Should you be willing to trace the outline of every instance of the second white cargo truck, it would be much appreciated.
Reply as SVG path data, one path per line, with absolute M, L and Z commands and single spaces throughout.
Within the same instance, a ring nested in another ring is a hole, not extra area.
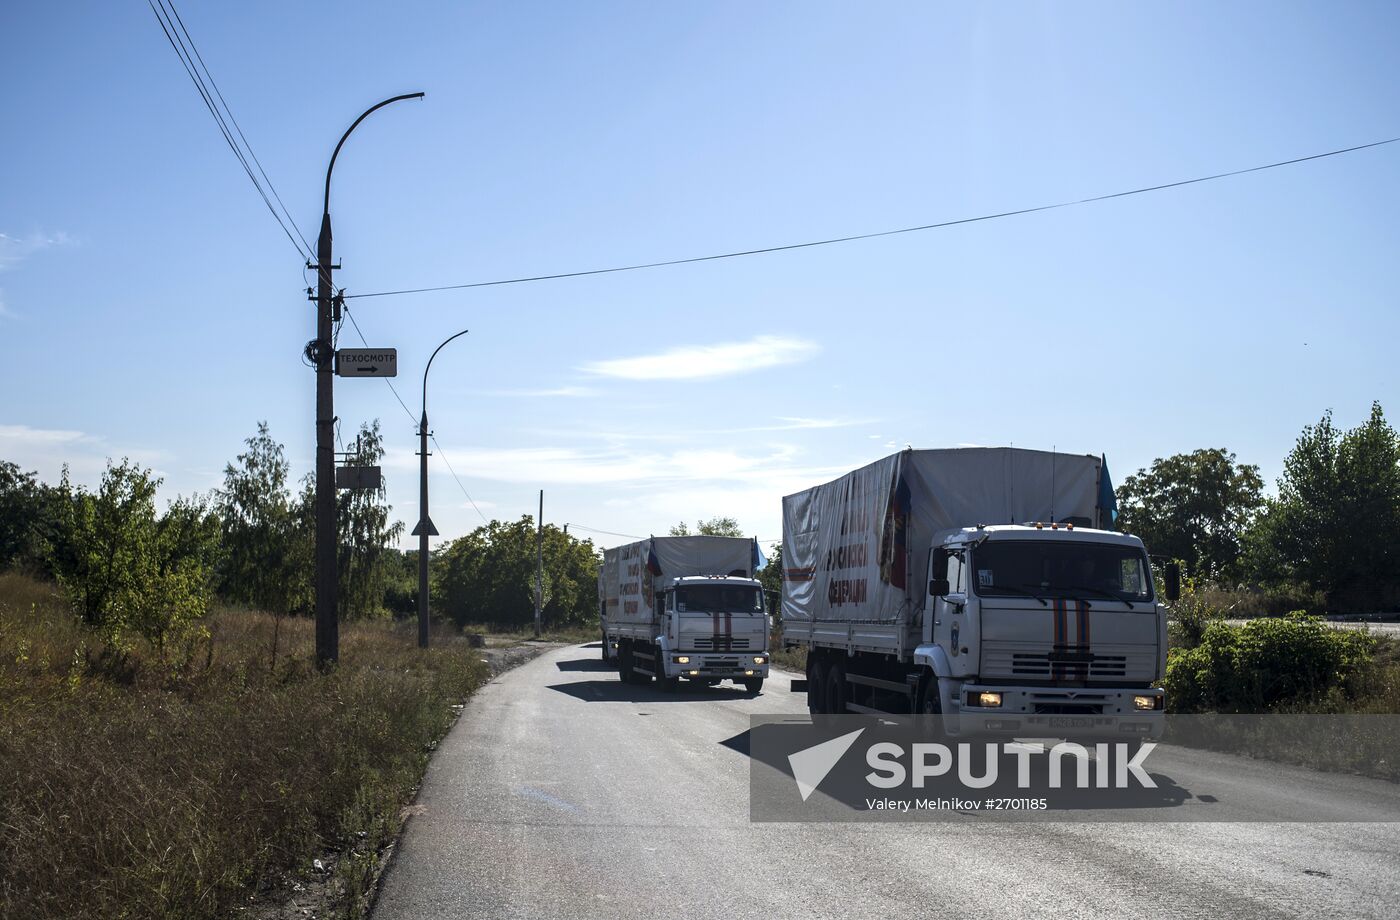
M 948 450 L 907 450 L 783 500 L 783 642 L 807 649 L 806 691 L 811 712 L 919 712 L 938 717 L 949 735 L 1157 737 L 1164 727 L 1164 691 L 1154 685 L 1165 675 L 1167 609 L 1155 592 L 1147 551 L 1136 536 L 1111 531 L 1115 499 L 1102 458 L 1009 448 Z M 1167 593 L 1173 600 L 1179 573 L 1168 568 Z
M 755 540 L 745 538 L 688 536 L 651 538 L 604 551 L 604 561 L 598 572 L 603 659 L 616 662 L 623 681 L 642 684 L 655 680 L 660 690 L 674 690 L 681 679 L 711 685 L 726 679 L 742 685 L 751 693 L 759 693 L 769 670 L 769 619 L 761 583 L 754 579 L 762 557 Z

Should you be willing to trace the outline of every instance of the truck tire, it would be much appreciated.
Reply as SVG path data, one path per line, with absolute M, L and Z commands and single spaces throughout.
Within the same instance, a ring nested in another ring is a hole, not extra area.
M 747 693 L 751 695 L 757 695 L 761 692 L 764 682 L 764 678 L 760 676 L 745 678 L 742 682 Z
M 826 713 L 826 687 L 827 669 L 825 661 L 815 655 L 809 662 L 808 697 L 808 705 L 809 713 L 814 715 Z
M 916 722 L 924 736 L 933 739 L 943 738 L 946 733 L 942 716 L 941 695 L 937 677 L 930 673 L 925 678 L 920 686 L 918 697 L 916 701 Z
M 602 634 L 601 652 L 601 656 L 604 663 L 608 664 L 612 663 L 609 653 L 609 642 L 606 633 Z
M 941 697 L 937 678 L 930 674 L 925 679 L 921 688 L 918 701 L 918 714 L 928 716 L 942 716 Z
M 849 700 L 848 686 L 844 664 L 835 663 L 828 669 L 824 699 L 827 714 L 845 714 L 847 710 L 846 705 Z
M 624 640 L 619 643 L 618 651 L 616 656 L 620 681 L 624 683 L 634 683 L 634 676 L 632 670 L 632 660 L 630 642 Z
M 679 683 L 679 677 L 664 677 L 664 667 L 661 660 L 662 650 L 658 647 L 653 647 L 653 654 L 656 656 L 653 661 L 653 668 L 654 678 L 658 689 L 664 693 L 673 693 L 677 691 Z

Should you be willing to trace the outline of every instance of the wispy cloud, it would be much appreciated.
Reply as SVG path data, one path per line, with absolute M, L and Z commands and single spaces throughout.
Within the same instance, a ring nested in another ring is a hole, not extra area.
M 666 380 L 705 379 L 745 373 L 765 368 L 794 363 L 809 359 L 820 351 L 820 346 L 808 340 L 778 336 L 759 336 L 747 341 L 707 345 L 681 346 L 654 354 L 604 360 L 585 364 L 579 369 L 594 375 L 632 380 Z
M 586 428 L 535 428 L 525 429 L 532 435 L 550 438 L 575 438 L 616 443 L 639 442 L 692 442 L 700 439 L 737 434 L 836 429 L 877 423 L 879 419 L 837 417 L 827 418 L 774 417 L 774 423 L 742 426 L 695 428 L 686 428 L 670 431 L 654 431 L 650 430 L 622 431 L 614 429 Z
M 804 486 L 830 478 L 845 468 L 808 466 L 800 461 L 798 448 L 783 445 L 763 451 L 748 452 L 724 448 L 678 449 L 670 451 L 632 451 L 622 448 L 592 450 L 558 446 L 510 448 L 453 448 L 444 444 L 442 448 L 461 477 L 512 483 L 586 485 L 618 485 L 647 486 L 658 483 L 670 484 L 717 482 L 762 484 L 771 487 L 796 482 Z M 384 459 L 384 466 L 417 469 L 417 459 L 410 449 L 391 449 Z
M 75 481 L 93 485 L 110 459 L 128 458 L 147 467 L 170 461 L 167 451 L 146 449 L 125 449 L 113 446 L 103 437 L 75 430 L 36 428 L 24 425 L 0 425 L 0 457 L 15 463 L 23 469 L 36 471 L 42 481 L 57 482 L 64 465 L 68 466 Z M 157 468 L 156 475 L 165 475 Z
M 600 391 L 593 388 L 578 386 L 562 386 L 551 388 L 538 388 L 479 390 L 472 391 L 474 395 L 493 397 L 554 398 L 588 398 L 600 395 Z
M 47 233 L 34 232 L 26 236 L 18 237 L 0 233 L 0 273 L 12 270 L 34 254 L 51 247 L 68 245 L 72 242 L 71 238 L 63 232 Z M 4 295 L 4 291 L 0 288 L 0 317 L 15 316 L 8 308 Z

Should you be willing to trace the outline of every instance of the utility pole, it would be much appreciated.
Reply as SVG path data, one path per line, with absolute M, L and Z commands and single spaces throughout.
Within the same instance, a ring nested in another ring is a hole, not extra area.
M 420 519 L 412 534 L 419 537 L 418 643 L 420 648 L 427 648 L 429 644 L 429 536 L 437 536 L 438 532 L 429 516 L 427 461 L 429 454 L 427 447 L 430 434 L 426 409 L 426 400 L 428 373 L 437 354 L 449 342 L 465 334 L 470 330 L 462 330 L 442 342 L 433 352 L 425 366 L 422 390 L 422 413 L 419 427 L 420 443 Z
M 426 411 L 426 373 L 425 369 L 424 406 L 419 427 L 420 441 L 420 522 L 414 532 L 419 536 L 418 583 L 418 646 L 426 649 L 429 645 L 429 533 L 435 531 L 429 516 L 428 503 L 428 442 L 429 432 Z
M 541 489 L 539 495 L 539 516 L 537 520 L 537 576 L 536 581 L 535 604 L 534 632 L 536 639 L 541 636 L 542 588 L 542 530 L 543 508 L 543 490 Z
M 316 660 L 319 667 L 326 667 L 338 659 L 338 583 L 333 389 L 334 369 L 333 335 L 335 322 L 340 321 L 341 303 L 331 282 L 331 271 L 340 267 L 332 264 L 332 235 L 329 208 L 330 182 L 336 159 L 347 138 L 366 117 L 377 109 L 400 100 L 423 97 L 423 92 L 392 97 L 376 104 L 359 116 L 336 145 L 326 173 L 322 220 L 317 248 L 317 338 L 307 346 L 306 353 L 316 366 L 315 539 L 315 616 Z

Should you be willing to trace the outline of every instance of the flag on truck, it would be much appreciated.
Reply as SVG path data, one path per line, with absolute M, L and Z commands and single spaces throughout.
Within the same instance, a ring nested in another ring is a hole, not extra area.
M 1105 529 L 1112 529 L 1118 515 L 1116 500 L 1116 495 L 1107 464 L 1105 455 L 1101 455 L 1101 465 L 1098 502 L 1101 514 L 1107 518 L 1099 523 Z
M 755 576 L 767 566 L 767 560 L 760 547 L 757 538 L 753 538 L 752 551 L 752 569 Z

